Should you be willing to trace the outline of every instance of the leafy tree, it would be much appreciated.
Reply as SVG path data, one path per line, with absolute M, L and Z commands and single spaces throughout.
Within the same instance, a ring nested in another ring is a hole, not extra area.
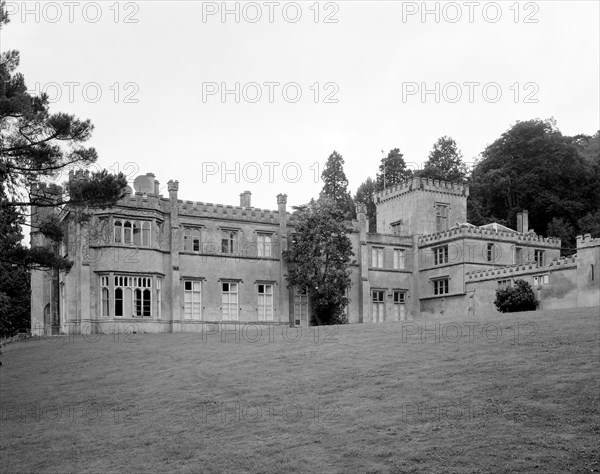
M 473 219 L 473 210 L 469 215 L 470 221 L 476 224 L 486 223 L 492 220 L 514 228 L 516 223 L 516 214 L 523 209 L 529 210 L 530 228 L 542 233 L 554 217 L 574 223 L 588 213 L 596 210 L 600 199 L 600 176 L 597 169 L 581 156 L 582 144 L 585 137 L 580 135 L 574 137 L 564 136 L 556 127 L 555 120 L 534 120 L 517 123 L 486 148 L 473 171 L 470 186 L 469 204 L 479 215 L 480 223 Z
M 374 194 L 376 191 L 376 183 L 369 176 L 358 188 L 354 200 L 355 203 L 362 203 L 366 205 L 369 225 L 369 233 L 376 233 L 376 205 L 374 199 Z
M 569 223 L 565 218 L 555 218 L 547 225 L 546 234 L 549 237 L 556 237 L 561 239 L 561 256 L 570 255 L 574 253 L 576 244 L 575 242 L 576 234 L 575 227 Z
M 438 139 L 429 155 L 428 159 L 425 163 L 423 169 L 417 174 L 421 177 L 447 181 L 460 182 L 464 181 L 468 173 L 467 167 L 462 160 L 462 154 L 453 138 L 445 136 Z
M 388 156 L 381 159 L 381 163 L 379 167 L 379 172 L 376 177 L 376 190 L 379 191 L 391 186 L 393 186 L 408 179 L 412 178 L 413 174 L 411 170 L 407 168 L 403 155 L 397 147 L 388 153 Z
M 596 164 L 600 163 L 600 130 L 598 130 L 593 136 L 584 138 L 586 139 L 582 146 L 582 156 L 592 164 Z
M 343 312 L 348 303 L 346 291 L 350 283 L 350 273 L 349 266 L 353 255 L 351 242 L 347 235 L 351 230 L 344 221 L 344 213 L 332 199 L 325 197 L 316 201 L 312 200 L 308 205 L 295 208 L 298 220 L 295 229 L 296 230 L 293 242 L 289 249 L 283 252 L 285 260 L 291 265 L 286 278 L 290 287 L 306 288 L 313 307 L 313 323 L 317 325 L 342 324 L 348 322 Z
M 21 331 L 26 331 L 30 325 L 30 297 L 28 289 L 30 284 L 30 274 L 24 266 L 14 264 L 10 262 L 12 255 L 23 253 L 21 241 L 23 237 L 20 224 L 22 217 L 12 208 L 0 211 L 0 255 L 5 257 L 0 260 L 0 337 L 7 337 Z
M 348 183 L 343 167 L 344 163 L 343 157 L 335 151 L 329 157 L 321 176 L 324 183 L 323 188 L 321 192 L 321 196 L 326 196 L 333 200 L 339 208 L 343 211 L 346 218 L 352 218 L 354 215 L 354 205 L 350 194 L 347 189 Z
M 508 312 L 531 311 L 537 309 L 538 303 L 530 284 L 524 280 L 520 279 L 514 280 L 514 285 L 503 289 L 496 290 L 496 298 L 494 302 L 495 305 L 500 312 Z

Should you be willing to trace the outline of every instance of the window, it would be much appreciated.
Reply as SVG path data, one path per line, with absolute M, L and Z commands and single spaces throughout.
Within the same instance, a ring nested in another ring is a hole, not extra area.
M 223 230 L 222 233 L 222 253 L 229 254 L 233 254 L 237 246 L 237 231 Z
M 267 234 L 258 234 L 257 241 L 257 248 L 259 257 L 271 257 L 272 255 L 271 247 L 272 239 L 271 235 Z
M 447 204 L 437 203 L 435 204 L 436 226 L 436 232 L 442 232 L 448 230 L 448 215 L 449 205 Z
M 258 300 L 258 321 L 273 321 L 273 284 L 257 284 Z
M 379 268 L 383 268 L 384 266 L 384 249 L 379 247 L 372 247 L 372 261 L 371 266 L 374 267 Z
M 443 278 L 439 279 L 433 280 L 434 286 L 434 295 L 438 295 L 447 294 L 449 293 L 449 278 Z
M 100 280 L 101 282 L 101 317 L 107 317 L 110 315 L 109 308 L 109 276 L 101 276 Z
M 393 268 L 396 269 L 404 269 L 405 267 L 405 251 L 402 249 L 394 249 L 393 252 Z
M 495 262 L 496 260 L 496 251 L 495 244 L 491 243 L 487 243 L 487 261 L 490 262 Z
M 201 233 L 200 229 L 196 228 L 184 228 L 184 251 L 189 252 L 199 252 L 200 250 Z
M 548 274 L 545 274 L 541 275 L 537 275 L 533 276 L 533 285 L 536 286 L 541 285 L 548 284 L 549 280 L 549 276 Z
M 125 220 L 118 219 L 114 221 L 114 243 L 122 244 L 126 244 L 138 246 L 150 246 L 151 242 L 151 224 L 149 221 Z
M 443 246 L 439 247 L 433 249 L 434 257 L 434 264 L 437 265 L 448 263 L 448 245 Z
M 393 295 L 394 304 L 393 307 L 393 321 L 402 321 L 406 319 L 405 308 L 406 292 L 401 290 L 394 290 Z
M 523 248 L 519 247 L 515 247 L 514 263 L 519 265 L 522 264 L 523 264 Z
M 147 247 L 151 245 L 151 223 L 148 221 L 142 221 L 141 226 L 142 224 L 142 246 L 143 246 Z
M 123 242 L 122 237 L 123 228 L 123 224 L 121 221 L 117 220 L 114 224 L 114 242 L 117 243 L 121 243 Z
M 201 304 L 201 281 L 193 280 L 184 280 L 184 318 L 188 320 L 200 320 L 202 307 Z
M 544 266 L 545 262 L 545 251 L 536 249 L 534 252 L 534 260 L 537 266 Z
M 386 291 L 381 290 L 372 290 L 372 304 L 373 322 L 384 322 L 385 304 L 384 296 Z
M 303 321 L 308 325 L 308 294 L 306 289 L 302 288 L 296 288 L 294 294 L 294 319 L 296 325 L 301 325 Z
M 400 220 L 401 221 L 397 221 L 390 224 L 392 228 L 392 231 L 393 235 L 399 236 L 402 235 L 402 221 Z
M 161 278 L 157 278 L 156 283 L 156 291 L 157 313 L 157 318 L 160 319 L 162 318 L 162 294 L 161 292 L 162 280 Z
M 511 283 L 511 279 L 504 279 L 502 280 L 498 280 L 498 287 L 499 289 L 503 289 L 511 286 L 512 282 Z
M 591 269 L 591 281 L 594 281 L 595 277 L 594 272 L 594 265 L 592 264 L 590 265 Z
M 222 320 L 238 320 L 238 283 L 222 282 Z
M 118 317 L 151 317 L 152 297 L 151 286 L 152 288 L 152 277 L 128 276 L 116 275 L 114 281 L 114 305 L 115 303 L 114 315 Z

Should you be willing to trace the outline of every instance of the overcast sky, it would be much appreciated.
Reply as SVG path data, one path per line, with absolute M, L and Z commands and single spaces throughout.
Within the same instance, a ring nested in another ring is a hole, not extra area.
M 255 207 L 276 209 L 276 194 L 287 193 L 290 207 L 318 196 L 322 167 L 333 149 L 342 154 L 351 192 L 368 176 L 374 177 L 383 151 L 398 147 L 414 168 L 424 162 L 435 141 L 444 134 L 455 138 L 468 163 L 518 120 L 554 117 L 563 134 L 593 133 L 600 128 L 599 69 L 599 1 L 469 2 L 243 2 L 145 1 L 127 2 L 7 2 L 11 22 L 0 34 L 0 48 L 21 51 L 21 68 L 30 91 L 45 90 L 53 101 L 52 109 L 91 119 L 96 128 L 90 144 L 98 149 L 100 167 L 124 171 L 132 181 L 137 174 L 155 173 L 166 196 L 166 181 L 179 180 L 180 199 L 238 205 L 240 192 L 250 190 Z

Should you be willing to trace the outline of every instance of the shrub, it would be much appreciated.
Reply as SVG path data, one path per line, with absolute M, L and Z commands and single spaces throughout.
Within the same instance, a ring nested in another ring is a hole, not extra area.
M 538 303 L 530 284 L 524 280 L 518 279 L 514 281 L 514 285 L 503 289 L 498 289 L 496 292 L 496 298 L 494 302 L 495 305 L 500 312 L 507 312 L 530 311 L 537 309 Z

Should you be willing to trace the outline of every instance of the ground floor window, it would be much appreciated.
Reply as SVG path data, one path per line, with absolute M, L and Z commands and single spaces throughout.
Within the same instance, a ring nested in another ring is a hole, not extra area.
M 544 275 L 539 275 L 533 276 L 533 282 L 534 286 L 542 285 L 550 283 L 549 282 L 549 275 L 547 274 L 542 274 Z
M 385 298 L 384 300 L 385 290 L 372 290 L 372 304 L 373 322 L 383 322 L 385 318 Z
M 222 320 L 238 320 L 238 283 L 228 282 L 222 282 L 222 305 L 221 309 L 222 311 Z
M 114 280 L 114 316 L 119 317 L 152 317 L 152 277 L 144 276 L 115 275 Z M 106 315 L 110 315 L 110 298 L 107 303 L 109 310 Z M 103 302 L 105 292 L 103 287 Z
M 106 317 L 110 316 L 110 311 L 109 309 L 110 305 L 110 301 L 109 276 L 101 276 L 101 316 Z
M 202 282 L 197 280 L 184 280 L 184 319 L 191 320 L 201 320 L 202 305 L 201 290 Z
M 308 294 L 306 289 L 302 288 L 296 288 L 294 292 L 294 319 L 296 325 L 300 325 L 304 322 L 308 322 Z
M 258 302 L 258 321 L 273 321 L 273 284 L 257 284 Z
M 406 292 L 402 290 L 394 290 L 393 295 L 394 304 L 393 307 L 393 317 L 394 321 L 402 321 L 406 319 L 405 308 Z

